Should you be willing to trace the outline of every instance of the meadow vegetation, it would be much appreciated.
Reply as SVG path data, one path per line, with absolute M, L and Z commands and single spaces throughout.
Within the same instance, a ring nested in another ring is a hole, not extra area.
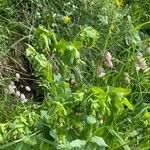
M 9 150 L 73 150 L 149 150 L 150 148 L 150 35 L 150 4 L 149 0 L 78 0 L 0 0 L 0 149 Z

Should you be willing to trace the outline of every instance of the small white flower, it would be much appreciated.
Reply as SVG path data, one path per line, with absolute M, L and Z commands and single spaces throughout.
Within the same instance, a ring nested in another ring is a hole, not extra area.
M 10 86 L 9 84 L 8 88 L 10 93 L 15 93 L 14 89 L 11 84 Z
M 57 24 L 56 23 L 52 23 L 52 27 L 57 27 Z
M 26 91 L 31 91 L 31 88 L 29 86 L 25 86 Z
M 16 73 L 16 81 L 19 81 L 20 77 L 20 74 L 18 73 Z
M 139 71 L 140 69 L 139 65 L 136 63 L 135 66 L 136 71 Z
M 22 101 L 22 103 L 26 103 L 27 101 L 27 100 L 24 94 L 21 94 L 20 97 Z
M 24 87 L 21 83 L 20 87 L 23 88 Z
M 98 75 L 100 78 L 104 76 L 105 74 L 104 69 L 102 67 L 98 67 L 97 69 L 98 73 Z
M 130 84 L 130 80 L 129 75 L 128 73 L 125 73 L 125 80 L 127 84 Z
M 15 84 L 13 81 L 10 81 L 10 84 L 12 87 L 16 85 Z
M 17 90 L 15 94 L 17 97 L 20 97 L 21 94 L 20 91 Z
M 136 69 L 137 71 L 141 69 L 142 70 L 144 71 L 147 70 L 148 67 L 147 66 L 145 59 L 143 57 L 142 53 L 138 52 L 137 55 L 137 60 Z

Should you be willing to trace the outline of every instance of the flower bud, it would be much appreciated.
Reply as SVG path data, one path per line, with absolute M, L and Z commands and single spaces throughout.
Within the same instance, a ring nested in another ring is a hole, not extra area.
M 28 86 L 25 86 L 26 91 L 30 92 L 31 90 L 32 89 Z
M 110 68 L 113 68 L 113 62 L 112 64 L 111 60 L 105 60 L 105 65 Z
M 18 97 L 20 97 L 21 94 L 20 91 L 16 91 L 15 95 Z
M 19 81 L 20 77 L 20 74 L 18 73 L 16 73 L 16 81 L 20 82 Z
M 27 100 L 24 94 L 21 94 L 20 97 L 22 101 L 22 103 L 26 103 L 27 101 Z
M 112 58 L 111 54 L 109 53 L 111 52 L 106 52 L 105 57 L 105 65 L 110 68 L 113 68 L 113 64 L 111 60 Z
M 107 59 L 111 60 L 112 58 L 111 54 L 109 53 L 111 52 L 106 52 L 105 57 L 105 59 Z
M 14 89 L 10 84 L 8 87 L 10 93 L 15 93 Z

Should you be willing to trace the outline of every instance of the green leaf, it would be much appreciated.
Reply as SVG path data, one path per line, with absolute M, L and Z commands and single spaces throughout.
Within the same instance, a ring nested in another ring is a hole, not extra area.
M 35 57 L 35 58 L 39 63 L 41 66 L 46 68 L 48 65 L 48 63 L 46 57 L 42 54 L 37 54 Z
M 4 139 L 2 135 L 0 133 L 0 143 L 3 142 Z
M 101 137 L 96 136 L 92 137 L 90 141 L 97 144 L 98 146 L 103 147 L 107 147 L 109 145 L 107 145 L 102 137 Z
M 67 42 L 62 38 L 61 38 L 58 43 L 57 48 L 58 52 L 64 53 L 65 48 L 66 50 Z
M 97 122 L 95 118 L 92 116 L 88 116 L 87 119 L 87 123 L 90 124 L 95 124 Z
M 127 98 L 123 97 L 123 101 L 124 105 L 126 105 L 127 106 L 129 110 L 133 110 L 134 109 L 133 105 L 129 102 Z
M 36 49 L 35 51 L 34 47 L 30 46 L 32 45 L 27 44 L 28 48 L 26 50 L 26 56 L 29 57 L 31 56 L 32 58 L 36 53 Z
M 122 146 L 125 150 L 132 150 L 130 148 L 123 139 L 117 132 L 110 128 L 111 127 L 106 126 L 105 128 L 113 135 L 113 137 L 117 139 L 118 141 Z
M 120 88 L 111 88 L 109 92 L 110 93 L 118 93 L 122 94 L 122 96 L 128 95 L 130 92 L 130 90 L 128 89 L 122 88 L 118 87 Z
M 91 89 L 94 93 L 99 94 L 105 94 L 104 90 L 98 87 L 94 86 L 92 87 L 91 88 Z
M 75 41 L 71 43 L 72 46 L 79 50 L 82 48 L 82 42 L 80 41 Z
M 150 24 L 150 21 L 149 21 L 139 24 L 130 30 L 133 31 L 138 30 L 144 26 L 148 24 Z
M 35 138 L 33 137 L 27 137 L 23 139 L 23 141 L 25 144 L 32 145 L 32 146 L 37 144 L 37 142 Z
M 73 141 L 70 143 L 70 144 L 72 148 L 82 148 L 86 145 L 86 141 L 84 140 L 77 139 Z
M 63 106 L 60 102 L 55 102 L 57 101 L 53 102 L 56 104 L 56 110 L 59 111 L 63 111 L 65 116 L 66 114 L 67 116 L 67 112 Z
M 49 45 L 49 41 L 48 37 L 44 34 L 41 34 L 40 36 L 40 40 L 42 43 L 40 44 L 43 44 L 45 49 L 49 51 L 50 50 Z

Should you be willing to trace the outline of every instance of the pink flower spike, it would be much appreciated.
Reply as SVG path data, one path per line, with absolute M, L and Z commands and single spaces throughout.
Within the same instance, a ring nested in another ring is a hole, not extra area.
M 109 53 L 111 52 L 106 52 L 105 57 L 105 59 L 107 59 L 111 60 L 112 58 L 111 54 Z
M 113 63 L 109 60 L 105 60 L 105 65 L 109 68 L 113 68 Z
M 98 75 L 100 78 L 105 75 L 104 69 L 102 67 L 98 67 L 97 69 L 98 73 Z

